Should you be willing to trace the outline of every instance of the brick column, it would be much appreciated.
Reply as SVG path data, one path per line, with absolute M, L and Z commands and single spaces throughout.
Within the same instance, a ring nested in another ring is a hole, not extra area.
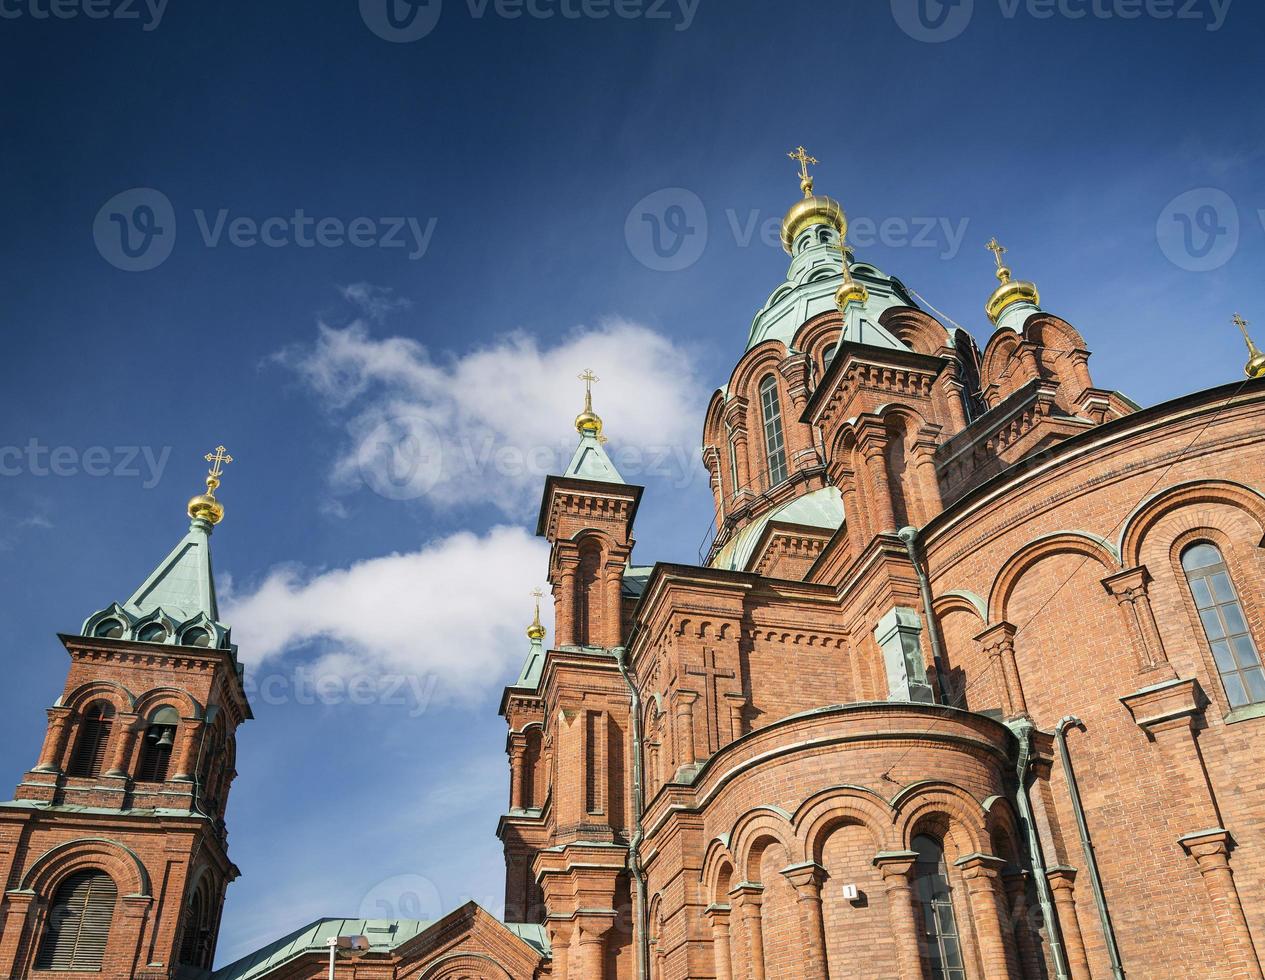
M 4 915 L 3 927 L 0 931 L 0 977 L 12 977 L 18 975 L 17 955 L 28 926 L 31 926 L 30 933 L 33 938 L 39 936 L 42 931 L 40 911 L 43 903 L 37 902 L 34 892 L 16 890 L 5 893 L 7 908 Z
M 549 917 L 546 926 L 549 935 L 552 958 L 552 980 L 569 980 L 569 950 L 574 929 L 574 925 L 571 921 Z
M 622 575 L 624 564 L 621 560 L 618 564 L 610 563 L 603 568 L 605 607 L 603 611 L 603 645 L 608 647 L 619 646 L 622 640 L 621 616 L 622 590 Z
M 579 931 L 579 949 L 578 964 L 580 971 L 577 980 L 606 980 L 605 955 L 606 950 L 605 937 L 613 926 L 613 918 L 599 917 L 586 915 L 577 917 L 576 924 Z
M 1074 884 L 1077 870 L 1069 866 L 1059 865 L 1047 869 L 1046 874 L 1053 896 L 1072 980 L 1092 980 L 1085 944 L 1076 909 Z
M 140 719 L 137 714 L 120 714 L 116 718 L 113 728 L 115 735 L 115 748 L 110 767 L 104 775 L 111 776 L 127 776 Z
M 762 929 L 762 905 L 764 885 L 746 882 L 736 886 L 729 892 L 732 907 L 738 909 L 747 939 L 750 964 L 750 980 L 765 980 L 764 943 Z
M 828 973 L 821 890 L 824 882 L 828 876 L 826 870 L 816 863 L 810 862 L 782 869 L 781 873 L 795 888 L 800 915 L 802 940 L 804 944 L 800 976 L 805 980 L 829 980 Z
M 943 509 L 943 504 L 934 457 L 937 444 L 934 437 L 924 430 L 912 447 L 911 459 L 919 480 L 918 505 L 920 523 L 924 525 L 940 513 Z
M 714 904 L 705 909 L 703 914 L 710 922 L 712 933 L 712 944 L 715 976 L 716 980 L 732 980 L 732 968 L 730 944 L 730 906 Z
M 70 708 L 55 706 L 47 709 L 48 725 L 38 764 L 34 769 L 39 772 L 60 773 L 73 713 Z
M 1018 670 L 1014 644 L 1016 628 L 1013 624 L 1003 621 L 978 634 L 975 639 L 989 657 L 996 674 L 1002 698 L 1002 708 L 1005 716 L 1010 717 L 1027 713 L 1027 707 Z
M 1003 871 L 1002 879 L 1012 927 L 1011 931 L 1018 953 L 1022 976 L 1039 976 L 1041 968 L 1041 954 L 1034 940 L 1034 930 L 1030 921 L 1027 888 L 1028 874 L 1024 870 L 1012 866 Z
M 866 531 L 863 515 L 858 503 L 857 482 L 857 473 L 850 468 L 840 468 L 835 475 L 836 483 L 840 490 L 845 518 L 845 526 L 849 542 L 854 554 L 859 554 L 866 542 Z
M 509 750 L 511 774 L 510 797 L 510 810 L 522 810 L 524 781 L 524 762 L 527 750 L 526 737 L 520 733 L 514 733 L 511 737 L 511 742 Z
M 940 384 L 947 408 L 948 415 L 953 435 L 967 427 L 967 422 L 963 401 L 964 386 L 961 381 L 956 361 L 950 357 L 941 375 Z
M 872 861 L 881 872 L 888 905 L 891 931 L 895 939 L 901 980 L 924 980 L 919 948 L 920 932 L 918 924 L 918 911 L 910 877 L 917 855 L 914 851 L 881 852 Z
M 678 767 L 694 764 L 697 758 L 695 742 L 693 715 L 693 705 L 698 696 L 696 692 L 677 691 L 675 695 L 676 735 L 678 752 L 677 759 Z
M 554 591 L 555 599 L 555 642 L 560 647 L 575 645 L 576 639 L 575 607 L 576 591 L 577 561 L 563 561 L 561 568 L 559 582 Z
M 1102 579 L 1103 587 L 1115 598 L 1125 617 L 1138 654 L 1138 668 L 1143 671 L 1160 670 L 1168 677 L 1176 676 L 1168 661 L 1161 636 L 1150 604 L 1148 590 L 1150 575 L 1145 567 L 1139 566 Z
M 864 435 L 860 446 L 873 495 L 874 533 L 891 532 L 896 530 L 890 485 L 886 469 L 886 434 L 871 430 Z
M 1246 921 L 1241 902 L 1228 861 L 1228 853 L 1231 840 L 1229 833 L 1220 827 L 1186 836 L 1180 840 L 1182 846 L 1195 860 L 1201 873 L 1213 914 L 1217 923 L 1225 955 L 1225 962 L 1230 971 L 1227 975 L 1235 980 L 1262 980 L 1262 969 Z
M 1000 869 L 1006 864 L 1001 858 L 976 853 L 960 858 L 954 865 L 961 870 L 965 880 L 984 973 L 991 980 L 1012 977 L 1011 964 L 1013 958 L 1009 953 L 1002 929 L 1002 909 L 998 893 Z
M 176 761 L 175 775 L 171 778 L 178 781 L 192 781 L 197 761 L 197 755 L 202 742 L 202 734 L 204 723 L 197 719 L 188 718 L 182 719 L 178 730 L 181 738 L 179 755 Z

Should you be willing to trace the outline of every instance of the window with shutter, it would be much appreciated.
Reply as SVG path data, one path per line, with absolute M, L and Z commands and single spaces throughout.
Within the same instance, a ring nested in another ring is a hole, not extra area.
M 94 777 L 100 775 L 104 766 L 106 753 L 114 712 L 113 706 L 106 702 L 96 702 L 89 707 L 80 724 L 78 737 L 68 769 L 68 775 L 80 777 Z
M 142 741 L 141 754 L 136 776 L 137 782 L 164 782 L 167 777 L 179 716 L 175 710 L 169 707 L 163 707 L 152 715 Z
M 36 970 L 99 970 L 104 958 L 117 892 L 115 884 L 107 874 L 95 869 L 76 873 L 64 880 L 58 888 L 48 911 L 47 923 L 36 957 Z

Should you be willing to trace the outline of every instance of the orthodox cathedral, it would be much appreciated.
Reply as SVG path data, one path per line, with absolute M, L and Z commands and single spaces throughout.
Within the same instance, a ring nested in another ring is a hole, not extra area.
M 701 448 L 715 503 L 715 533 L 700 565 L 635 562 L 633 528 L 643 489 L 620 478 L 589 392 L 571 465 L 545 481 L 536 531 L 549 542 L 555 636 L 534 622 L 523 671 L 502 697 L 510 787 L 497 827 L 506 861 L 504 920 L 471 903 L 436 921 L 321 919 L 213 972 L 221 908 L 237 869 L 228 856 L 225 818 L 237 726 L 252 718 L 234 645 L 217 609 L 209 549 L 225 452 L 212 453 L 206 492 L 189 502 L 189 533 L 127 601 L 106 605 L 61 639 L 71 660 L 65 688 L 48 709 L 44 748 L 0 812 L 0 978 L 162 980 L 682 980 L 980 980 L 1261 979 L 1265 931 L 1265 782 L 1254 747 L 1265 733 L 1265 456 L 1261 453 L 1265 358 L 1248 339 L 1248 378 L 1145 409 L 1091 377 L 1087 340 L 1042 304 L 1035 284 L 1013 278 L 995 241 L 997 287 L 984 304 L 991 331 L 981 351 L 966 331 L 928 313 L 900 281 L 853 257 L 840 203 L 815 193 L 804 148 L 797 150 L 802 193 L 781 224 L 790 269 L 753 320 L 743 352 L 702 418 Z

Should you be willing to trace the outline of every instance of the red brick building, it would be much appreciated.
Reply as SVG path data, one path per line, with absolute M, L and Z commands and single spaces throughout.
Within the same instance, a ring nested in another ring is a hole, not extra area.
M 1252 347 L 1247 379 L 1144 410 L 1091 378 L 1087 341 L 997 261 L 1000 284 L 985 306 L 994 329 L 984 349 L 919 308 L 901 282 L 851 258 L 843 211 L 802 173 L 804 195 L 782 224 L 791 269 L 754 320 L 745 350 L 703 419 L 703 452 L 716 508 L 716 534 L 702 565 L 633 564 L 633 525 L 643 490 L 621 480 L 590 402 L 576 422 L 581 442 L 567 471 L 546 481 L 537 531 L 549 541 L 556 636 L 533 624 L 527 663 L 500 703 L 508 727 L 509 807 L 498 823 L 507 867 L 504 923 L 471 904 L 434 923 L 321 920 L 214 974 L 217 980 L 322 978 L 331 937 L 365 935 L 367 953 L 337 959 L 339 978 L 610 980 L 896 978 L 907 980 L 1262 977 L 1258 944 L 1265 943 L 1265 796 L 1252 741 L 1265 723 L 1265 631 L 1264 358 Z M 232 772 L 232 730 L 249 715 L 227 635 L 209 607 L 142 590 L 128 604 L 103 611 L 67 642 L 73 665 L 41 758 L 0 813 L 0 866 L 7 878 L 0 924 L 0 977 L 33 977 L 65 944 L 49 910 L 69 908 L 90 959 L 102 943 L 107 976 L 159 978 L 207 966 L 224 886 L 236 872 L 224 853 L 222 807 Z M 171 739 L 163 782 L 144 751 Z M 195 511 L 189 549 L 204 545 L 210 519 Z M 146 633 L 161 606 L 165 639 Z

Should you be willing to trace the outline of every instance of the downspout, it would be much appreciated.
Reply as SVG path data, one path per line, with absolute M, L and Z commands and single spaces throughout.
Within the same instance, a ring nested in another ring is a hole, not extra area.
M 1109 957 L 1114 980 L 1122 980 L 1125 976 L 1104 893 L 1097 863 L 1066 741 L 1066 730 L 1070 727 L 1078 727 L 1085 731 L 1085 725 L 1079 718 L 1069 715 L 1060 720 L 1055 729 L 1055 736 L 1079 833 L 1084 856 Z
M 1019 750 L 1016 768 L 1018 787 L 1016 798 L 1020 820 L 1024 830 L 1040 905 L 1046 923 L 1051 956 L 1055 968 L 1056 980 L 1070 980 L 1071 975 L 1062 941 L 1060 925 L 1055 912 L 1053 897 L 1047 877 L 1040 841 L 1033 818 L 1027 783 L 1027 777 L 1032 755 L 1032 736 L 1035 726 L 1027 717 L 1021 717 L 1007 723 L 1019 741 Z
M 898 535 L 906 546 L 910 561 L 916 573 L 933 654 L 933 659 L 941 701 L 945 705 L 951 704 L 946 684 L 945 661 L 939 627 L 933 611 L 933 599 L 929 579 L 919 554 L 919 529 L 912 526 L 906 526 L 898 531 Z
M 649 980 L 649 938 L 646 885 L 640 862 L 640 846 L 644 838 L 643 817 L 644 787 L 642 765 L 641 698 L 628 670 L 626 647 L 616 647 L 615 651 L 619 670 L 630 692 L 631 710 L 631 721 L 633 796 L 633 834 L 629 845 L 628 866 L 634 885 L 634 915 L 636 924 L 637 980 Z

